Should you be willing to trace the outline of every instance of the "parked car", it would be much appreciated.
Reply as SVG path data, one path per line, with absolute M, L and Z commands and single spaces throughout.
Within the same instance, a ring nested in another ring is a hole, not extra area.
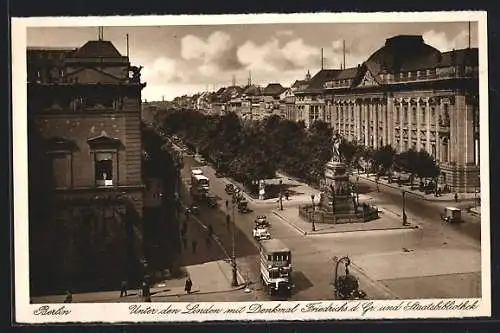
M 234 185 L 232 184 L 227 184 L 225 187 L 225 192 L 230 195 L 233 194 L 235 189 L 234 190 Z
M 255 222 L 256 227 L 269 227 L 270 225 L 269 221 L 268 221 L 266 216 L 265 215 L 261 215 L 256 217 Z

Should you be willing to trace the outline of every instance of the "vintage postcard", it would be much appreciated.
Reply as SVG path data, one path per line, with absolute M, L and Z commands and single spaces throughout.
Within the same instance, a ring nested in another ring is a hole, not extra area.
M 478 317 L 491 315 L 487 51 L 486 12 L 428 12 L 424 13 L 349 13 L 224 15 L 208 16 L 50 17 L 12 19 L 15 287 L 15 321 L 22 323 L 103 322 L 171 322 L 261 320 L 268 321 Z

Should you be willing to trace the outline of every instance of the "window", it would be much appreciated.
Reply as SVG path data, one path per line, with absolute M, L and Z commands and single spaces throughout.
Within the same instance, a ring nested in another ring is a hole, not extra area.
M 395 111 L 396 119 L 396 123 L 399 123 L 400 121 L 400 108 L 398 107 L 396 107 L 396 113 Z
M 95 163 L 94 161 L 95 170 L 94 172 L 96 184 L 98 186 L 113 186 L 113 158 L 112 153 L 95 153 Z
M 404 124 L 407 124 L 408 118 L 407 120 L 408 115 L 408 111 L 407 113 L 408 109 L 406 105 L 403 109 L 402 119 Z
M 70 158 L 70 154 L 65 152 L 55 152 L 51 153 L 52 161 L 52 172 L 53 180 L 55 188 L 66 188 L 70 187 L 71 179 Z
M 93 157 L 94 181 L 96 186 L 117 186 L 119 181 L 118 172 L 118 152 L 122 145 L 119 139 L 108 137 L 104 131 L 101 135 L 87 140 L 87 142 L 90 146 Z
M 59 137 L 48 138 L 46 142 L 47 152 L 50 158 L 53 184 L 55 188 L 68 188 L 72 186 L 72 152 L 77 149 L 76 145 L 73 141 Z
M 417 121 L 417 114 L 416 110 L 417 110 L 416 106 L 413 106 L 412 109 L 412 122 L 414 125 Z
M 422 116 L 421 121 L 422 123 L 426 123 L 426 107 L 424 106 L 422 106 L 421 111 Z

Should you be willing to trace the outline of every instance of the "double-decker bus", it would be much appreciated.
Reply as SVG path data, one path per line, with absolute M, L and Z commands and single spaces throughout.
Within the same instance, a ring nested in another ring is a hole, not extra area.
M 192 169 L 191 184 L 191 195 L 195 198 L 199 199 L 203 198 L 208 195 L 210 186 L 209 178 L 204 175 L 203 175 L 202 171 L 198 169 L 194 169 L 193 171 Z
M 260 262 L 261 278 L 267 290 L 270 295 L 279 294 L 285 294 L 290 295 L 293 287 L 292 276 L 292 259 L 290 250 L 280 239 L 270 239 L 260 241 Z

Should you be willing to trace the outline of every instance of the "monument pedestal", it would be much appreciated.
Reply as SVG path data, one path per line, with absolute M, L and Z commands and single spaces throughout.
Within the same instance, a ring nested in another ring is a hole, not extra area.
M 349 181 L 349 177 L 346 171 L 346 165 L 342 162 L 334 161 L 330 161 L 326 164 L 325 175 L 325 179 L 322 188 L 323 195 L 321 199 L 320 206 L 324 211 L 329 212 L 335 215 L 356 214 L 356 209 L 355 200 L 351 190 L 351 186 Z

